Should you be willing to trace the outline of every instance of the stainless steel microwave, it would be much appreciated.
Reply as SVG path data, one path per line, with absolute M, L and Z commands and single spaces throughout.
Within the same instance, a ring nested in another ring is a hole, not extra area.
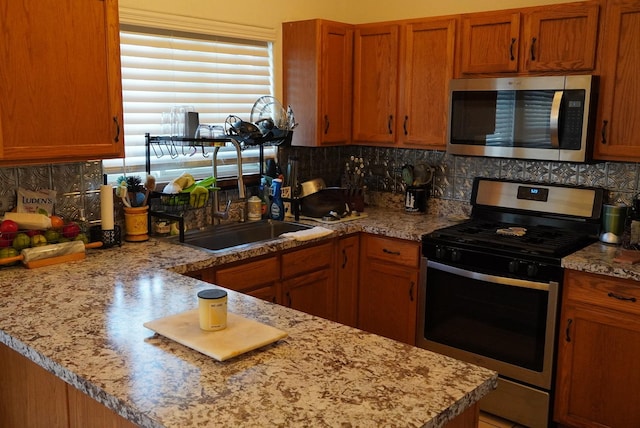
M 456 155 L 578 162 L 590 161 L 593 136 L 593 128 L 597 94 L 597 77 L 592 75 L 464 79 L 455 79 L 450 82 L 449 119 L 447 138 L 447 152 Z

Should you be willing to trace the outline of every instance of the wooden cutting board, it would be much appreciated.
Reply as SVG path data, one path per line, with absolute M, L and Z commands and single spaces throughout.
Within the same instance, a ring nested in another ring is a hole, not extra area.
M 206 331 L 199 329 L 198 308 L 181 313 L 147 322 L 143 325 L 159 334 L 213 358 L 219 361 L 223 361 L 261 347 L 287 337 L 287 333 L 274 327 L 231 313 L 227 314 L 227 328 L 217 331 Z

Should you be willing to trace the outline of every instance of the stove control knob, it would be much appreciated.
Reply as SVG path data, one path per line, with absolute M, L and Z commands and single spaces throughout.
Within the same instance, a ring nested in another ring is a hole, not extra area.
M 518 271 L 520 262 L 517 260 L 511 260 L 508 264 L 508 271 L 511 273 L 517 273 Z
M 461 261 L 462 257 L 462 252 L 456 249 L 452 249 L 451 254 L 451 261 L 456 262 L 457 262 Z
M 538 273 L 538 265 L 534 263 L 532 263 L 527 266 L 527 275 L 530 277 L 536 277 Z
M 445 259 L 447 255 L 447 251 L 446 247 L 438 246 L 437 246 L 435 250 L 435 255 L 437 259 Z

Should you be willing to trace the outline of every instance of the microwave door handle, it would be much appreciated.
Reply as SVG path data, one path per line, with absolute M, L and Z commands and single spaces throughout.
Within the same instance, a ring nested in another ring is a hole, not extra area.
M 564 91 L 556 91 L 553 98 L 552 103 L 550 118 L 550 132 L 551 146 L 556 149 L 560 147 L 559 140 L 559 123 L 560 109 L 563 95 Z

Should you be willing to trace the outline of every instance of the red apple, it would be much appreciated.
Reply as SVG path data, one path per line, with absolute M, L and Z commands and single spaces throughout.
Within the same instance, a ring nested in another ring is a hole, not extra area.
M 11 246 L 12 242 L 12 239 L 6 238 L 5 236 L 1 235 L 0 236 L 0 248 L 5 248 Z
M 38 230 L 29 230 L 25 233 L 30 237 L 32 237 L 36 235 L 41 235 L 42 233 L 42 231 Z
M 69 239 L 73 239 L 81 232 L 80 228 L 77 224 L 73 222 L 69 222 L 63 226 L 62 232 L 63 236 Z
M 14 221 L 9 219 L 4 219 L 0 224 L 0 234 L 4 237 L 8 239 L 13 239 L 19 228 L 18 224 Z

